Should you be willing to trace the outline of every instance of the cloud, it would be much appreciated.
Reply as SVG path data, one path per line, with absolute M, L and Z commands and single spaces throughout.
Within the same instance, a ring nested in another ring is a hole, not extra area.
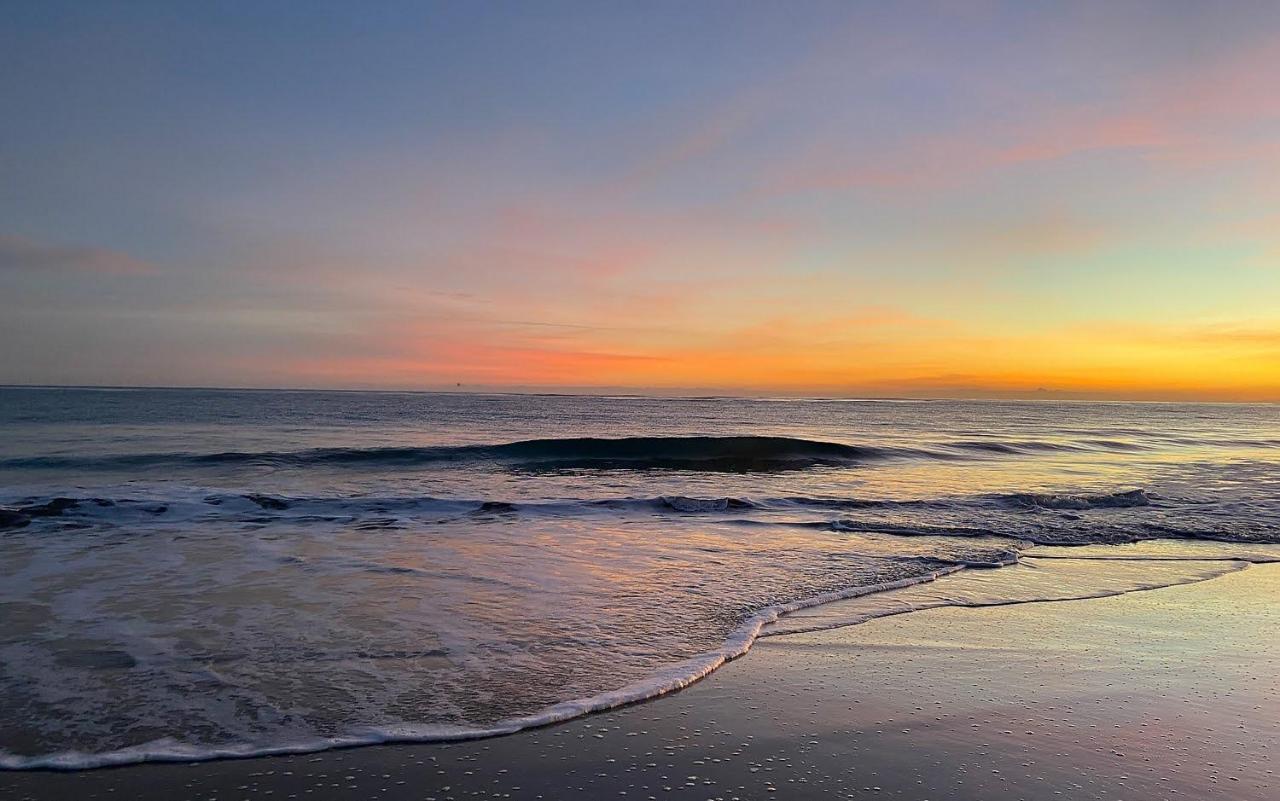
M 1160 74 L 1116 88 L 1116 95 L 1039 109 L 1010 120 L 981 119 L 974 123 L 903 139 L 891 147 L 850 151 L 841 141 L 815 147 L 777 166 L 759 182 L 755 194 L 765 198 L 795 194 L 865 190 L 917 191 L 964 184 L 989 174 L 1091 154 L 1124 152 L 1146 161 L 1195 170 L 1227 162 L 1275 164 L 1280 154 L 1273 137 L 1257 134 L 1260 123 L 1280 120 L 1280 101 L 1271 78 L 1280 67 L 1280 42 L 1273 39 L 1190 73 Z
M 13 235 L 0 235 L 0 271 L 47 273 L 66 272 L 88 274 L 128 276 L 152 275 L 160 271 L 156 265 L 132 257 L 120 252 L 99 248 L 50 245 Z
M 1078 335 L 1127 342 L 1145 346 L 1164 347 L 1173 350 L 1191 347 L 1226 351 L 1253 356 L 1257 351 L 1270 352 L 1280 358 L 1280 321 L 1244 321 L 1191 323 L 1181 326 L 1164 326 L 1109 323 L 1081 326 L 1072 332 Z

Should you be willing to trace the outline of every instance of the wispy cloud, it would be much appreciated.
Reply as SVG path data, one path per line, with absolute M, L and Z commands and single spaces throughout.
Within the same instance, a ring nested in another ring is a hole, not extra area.
M 117 251 L 99 248 L 51 245 L 12 235 L 0 235 L 0 271 L 39 272 L 59 273 L 63 272 L 106 275 L 135 276 L 151 275 L 161 271 L 158 266 Z
M 1280 40 L 1268 40 L 1204 68 L 1193 75 L 1158 75 L 1111 89 L 1113 96 L 1035 108 L 1009 119 L 974 119 L 947 130 L 925 133 L 909 133 L 890 147 L 850 150 L 839 142 L 817 145 L 764 171 L 757 190 L 761 196 L 856 190 L 922 190 L 966 182 L 994 173 L 1088 154 L 1126 152 L 1137 158 L 1184 168 L 1197 168 L 1224 162 L 1258 160 L 1275 165 L 1280 159 L 1280 149 L 1270 136 L 1259 140 L 1252 134 L 1262 122 L 1280 122 L 1280 96 L 1275 91 L 1273 77 L 1280 69 Z

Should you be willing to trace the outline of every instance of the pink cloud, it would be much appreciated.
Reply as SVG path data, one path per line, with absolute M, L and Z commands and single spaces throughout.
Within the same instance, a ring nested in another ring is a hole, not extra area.
M 1280 121 L 1280 93 L 1275 92 L 1275 76 L 1280 73 L 1280 41 L 1270 41 L 1189 75 L 1163 75 L 1123 87 L 1120 99 L 1053 110 L 1006 124 L 988 120 L 978 125 L 930 136 L 912 138 L 886 150 L 849 154 L 839 145 L 819 147 L 764 176 L 757 193 L 766 196 L 795 193 L 859 189 L 904 189 L 944 186 L 1000 170 L 1063 159 L 1080 154 L 1109 151 L 1129 151 L 1144 159 L 1195 169 L 1224 161 L 1258 160 L 1273 164 L 1280 156 L 1280 147 L 1271 136 L 1255 142 L 1249 138 L 1258 123 Z

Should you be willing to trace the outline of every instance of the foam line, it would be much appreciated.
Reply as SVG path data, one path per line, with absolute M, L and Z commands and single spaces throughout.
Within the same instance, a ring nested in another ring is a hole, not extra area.
M 194 746 L 169 739 L 97 754 L 71 751 L 28 757 L 0 752 L 0 770 L 82 770 L 149 762 L 189 762 L 308 753 L 375 744 L 440 742 L 486 738 L 551 725 L 589 714 L 649 700 L 677 691 L 705 678 L 727 662 L 743 656 L 760 636 L 762 628 L 788 613 L 815 606 L 929 582 L 966 568 L 960 563 L 914 577 L 833 591 L 790 603 L 768 607 L 755 613 L 736 629 L 720 648 L 660 669 L 645 680 L 585 698 L 562 702 L 530 715 L 507 719 L 486 727 L 457 727 L 407 724 L 374 728 L 344 736 L 270 745 L 237 744 L 222 746 Z
M 1135 556 L 1131 557 L 1112 557 L 1109 561 L 1218 562 L 1228 563 L 1222 571 L 1206 575 L 1184 576 L 1177 580 L 1150 583 L 1118 589 L 1101 589 L 1051 597 L 970 599 L 950 597 L 927 598 L 914 601 L 904 601 L 901 606 L 867 610 L 858 614 L 805 627 L 789 627 L 785 629 L 761 632 L 760 637 L 770 637 L 826 631 L 858 625 L 877 619 L 931 609 L 948 607 L 975 608 L 1007 606 L 1040 603 L 1052 603 L 1098 599 L 1209 581 L 1231 573 L 1246 569 L 1254 564 L 1267 564 L 1280 560 L 1263 557 L 1242 556 L 1234 558 L 1146 558 Z M 1072 560 L 1067 556 L 1038 556 L 1028 552 L 1021 557 L 1032 562 L 1037 559 Z M 1106 557 L 1079 557 L 1084 560 L 1107 559 Z

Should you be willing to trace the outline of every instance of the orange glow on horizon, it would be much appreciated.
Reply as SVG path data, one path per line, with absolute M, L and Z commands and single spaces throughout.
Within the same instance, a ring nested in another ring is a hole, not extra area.
M 784 320 L 700 342 L 643 348 L 577 335 L 560 342 L 551 337 L 542 342 L 466 341 L 405 337 L 395 345 L 396 356 L 298 361 L 287 364 L 287 373 L 318 384 L 378 387 L 427 388 L 460 384 L 473 388 L 528 387 L 621 388 L 669 391 L 704 389 L 726 392 L 841 395 L 1000 396 L 1075 396 L 1109 398 L 1280 401 L 1280 327 L 1253 329 L 1210 327 L 1175 329 L 1098 327 L 1006 338 L 978 335 L 941 324 L 904 332 L 901 321 L 888 317 L 842 330 L 830 323 L 803 325 Z

